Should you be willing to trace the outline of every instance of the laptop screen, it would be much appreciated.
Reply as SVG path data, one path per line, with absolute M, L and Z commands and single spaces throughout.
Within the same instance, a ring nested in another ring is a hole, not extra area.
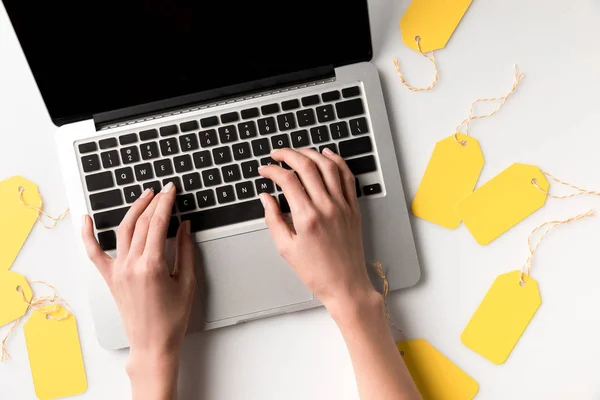
M 312 68 L 329 65 L 336 66 L 371 59 L 371 44 L 366 0 L 256 0 L 252 1 L 200 0 L 2 0 L 5 6 L 52 119 L 57 124 L 89 118 L 94 114 Z

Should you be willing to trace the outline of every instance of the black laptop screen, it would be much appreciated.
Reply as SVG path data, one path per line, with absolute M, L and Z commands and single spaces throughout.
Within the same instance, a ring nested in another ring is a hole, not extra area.
M 212 0 L 118 0 L 2 0 L 5 6 L 52 119 L 58 124 L 88 118 L 94 114 L 316 67 L 328 65 L 336 66 L 371 59 L 371 44 L 366 0 L 304 0 L 300 1 L 272 0 L 238 1 Z

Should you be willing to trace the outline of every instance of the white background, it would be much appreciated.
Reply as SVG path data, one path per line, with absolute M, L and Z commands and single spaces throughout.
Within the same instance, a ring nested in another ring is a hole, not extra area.
M 437 53 L 441 81 L 431 93 L 411 93 L 400 84 L 391 63 L 396 54 L 408 80 L 415 84 L 428 84 L 431 74 L 430 63 L 403 45 L 397 24 L 409 1 L 370 0 L 375 63 L 380 71 L 408 199 L 413 197 L 435 142 L 453 133 L 454 126 L 466 116 L 471 102 L 478 97 L 503 95 L 513 81 L 513 62 L 526 74 L 522 84 L 497 117 L 472 123 L 471 134 L 480 140 L 486 160 L 480 185 L 514 162 L 532 163 L 566 180 L 587 188 L 600 189 L 600 22 L 600 2 L 596 0 L 561 1 L 523 0 L 475 0 L 446 48 Z M 416 287 L 391 295 L 390 302 L 395 319 L 412 338 L 424 337 L 480 383 L 479 399 L 600 399 L 600 246 L 600 216 L 557 229 L 539 249 L 532 274 L 538 281 L 544 302 L 506 363 L 498 367 L 461 345 L 460 334 L 496 275 L 520 268 L 528 255 L 526 243 L 529 231 L 544 220 L 568 217 L 600 205 L 598 197 L 567 200 L 549 200 L 545 207 L 488 246 L 478 246 L 463 225 L 453 232 L 418 219 L 412 220 L 424 277 Z M 342 338 L 323 308 L 259 321 L 187 337 L 181 369 L 182 399 L 357 399 L 352 369 Z M 19 174 L 39 184 L 48 212 L 57 214 L 67 207 L 52 138 L 56 129 L 51 123 L 4 9 L 0 7 L 0 179 Z M 72 305 L 77 318 L 89 384 L 85 399 L 128 398 L 128 380 L 124 370 L 127 351 L 107 352 L 97 345 L 87 303 L 86 288 L 78 278 L 83 259 L 73 249 L 78 236 L 67 221 L 51 232 L 36 225 L 12 269 L 31 280 L 49 280 Z M 13 358 L 0 366 L 0 399 L 35 399 L 21 326 L 7 344 Z

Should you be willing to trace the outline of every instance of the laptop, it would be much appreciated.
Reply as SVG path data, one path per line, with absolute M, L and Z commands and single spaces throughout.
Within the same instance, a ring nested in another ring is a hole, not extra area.
M 343 156 L 355 176 L 363 222 L 366 265 L 377 260 L 383 265 L 392 290 L 417 284 L 420 271 L 378 72 L 373 64 L 367 0 L 307 0 L 295 3 L 269 0 L 240 2 L 178 0 L 112 1 L 55 1 L 3 0 L 4 4 L 57 132 L 56 143 L 73 222 L 78 233 L 82 214 L 91 214 L 99 243 L 108 254 L 115 256 L 117 227 L 130 206 L 146 187 L 159 191 L 167 182 L 174 182 L 178 192 L 167 235 L 173 238 L 181 221 L 189 220 L 196 241 L 199 295 L 193 311 L 190 330 L 220 328 L 260 318 L 322 306 L 278 254 L 264 220 L 258 193 L 269 192 L 279 201 L 284 212 L 290 212 L 284 195 L 272 182 L 257 175 L 258 166 L 273 163 L 269 151 L 282 147 L 323 149 L 327 147 Z M 94 266 L 82 256 L 95 328 L 100 344 L 109 350 L 128 346 L 114 299 Z

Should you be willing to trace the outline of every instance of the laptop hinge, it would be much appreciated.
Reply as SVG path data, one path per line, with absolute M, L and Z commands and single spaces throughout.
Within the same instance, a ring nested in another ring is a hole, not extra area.
M 272 77 L 196 93 L 144 104 L 96 114 L 92 115 L 97 130 L 126 121 L 138 120 L 150 115 L 167 112 L 183 108 L 226 100 L 244 95 L 249 95 L 259 92 L 269 91 L 302 83 L 332 78 L 335 76 L 334 67 L 330 65 Z

